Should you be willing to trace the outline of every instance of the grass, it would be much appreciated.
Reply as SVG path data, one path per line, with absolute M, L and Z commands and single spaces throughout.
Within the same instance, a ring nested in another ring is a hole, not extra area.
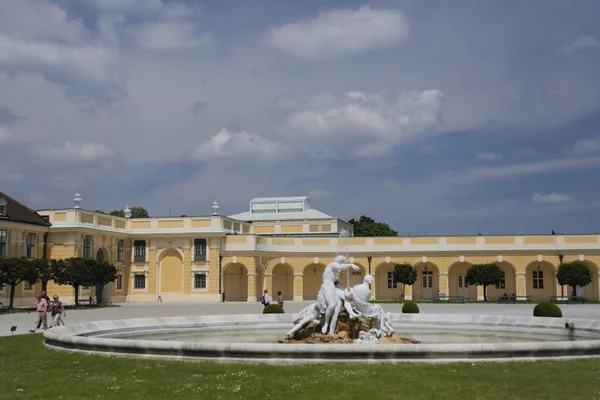
M 485 400 L 494 399 L 561 399 L 577 400 L 600 399 L 600 360 L 559 362 L 484 364 L 412 365 L 387 365 L 287 366 L 203 363 L 113 358 L 98 356 L 88 356 L 49 350 L 43 346 L 41 334 L 0 338 L 0 399 L 193 399 L 305 399 L 316 398 L 339 399 L 418 399 L 422 400 L 471 399 Z
M 102 308 L 121 307 L 121 305 L 100 303 L 102 304 L 85 305 L 81 305 L 77 306 L 73 305 L 65 305 L 65 310 L 84 310 Z M 36 312 L 36 307 L 22 307 L 18 308 L 7 309 L 3 310 L 2 314 L 30 313 Z

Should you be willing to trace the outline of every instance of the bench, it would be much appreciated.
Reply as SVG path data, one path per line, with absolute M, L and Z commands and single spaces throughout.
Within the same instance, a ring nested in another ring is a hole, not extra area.
M 465 301 L 465 297 L 463 296 L 437 296 L 433 298 L 434 303 L 435 302 L 445 302 L 452 303 L 450 302 L 460 303 L 464 303 Z
M 86 305 L 90 306 L 94 305 L 94 301 L 92 297 L 90 296 L 89 298 L 85 299 L 78 299 L 76 303 L 77 306 L 82 305 Z
M 586 299 L 582 296 L 551 296 L 550 298 L 550 302 L 553 303 L 579 303 L 584 304 Z
M 506 302 L 510 302 L 515 303 L 518 301 L 524 301 L 528 303 L 532 302 L 530 296 L 499 296 L 497 300 L 499 302 L 497 303 Z

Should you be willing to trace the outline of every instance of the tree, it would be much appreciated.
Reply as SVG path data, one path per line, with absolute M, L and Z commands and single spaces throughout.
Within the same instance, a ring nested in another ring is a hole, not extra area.
M 567 285 L 572 287 L 572 296 L 576 296 L 576 286 L 587 286 L 591 281 L 591 272 L 583 262 L 579 261 L 573 261 L 573 262 L 561 264 L 558 269 L 557 274 L 557 280 L 560 285 Z
M 466 282 L 470 285 L 476 285 L 483 286 L 484 297 L 484 301 L 487 301 L 487 285 L 494 285 L 500 282 L 504 276 L 502 269 L 492 262 L 488 264 L 477 264 L 472 266 L 467 270 L 467 274 L 465 278 Z
M 348 222 L 354 226 L 354 236 L 358 237 L 373 236 L 398 236 L 398 232 L 390 228 L 388 224 L 381 222 L 377 222 L 373 219 L 364 215 L 363 215 L 357 220 L 351 218 Z
M 97 261 L 79 257 L 73 257 L 56 261 L 55 265 L 56 267 L 54 281 L 61 285 L 69 285 L 74 288 L 75 304 L 77 304 L 79 299 L 79 286 L 91 286 L 95 283 L 92 278 L 90 264 Z
M 147 210 L 144 208 L 139 206 L 135 206 L 130 208 L 131 212 L 131 218 L 149 218 L 149 214 Z M 114 210 L 110 212 L 110 215 L 122 217 L 125 217 L 124 212 L 123 210 Z
M 110 282 L 114 282 L 117 277 L 117 268 L 113 265 L 106 262 L 100 262 L 92 260 L 93 262 L 87 264 L 90 268 L 91 279 L 96 287 L 96 301 L 98 304 L 102 303 L 104 286 Z
M 412 285 L 416 282 L 417 278 L 417 271 L 411 264 L 403 263 L 402 264 L 398 264 L 394 266 L 393 274 L 393 278 L 395 283 L 403 283 L 403 288 L 402 293 L 404 298 L 405 288 L 406 285 Z
M 35 270 L 30 259 L 24 258 L 10 258 L 2 257 L 0 260 L 0 283 L 5 284 L 10 286 L 10 293 L 9 308 L 13 308 L 15 289 L 21 282 L 28 282 L 32 284 L 35 284 L 37 277 Z
M 36 281 L 40 281 L 42 284 L 42 290 L 47 292 L 47 285 L 49 281 L 54 280 L 54 275 L 56 268 L 56 260 L 39 259 L 31 260 L 32 265 L 36 273 L 37 278 Z

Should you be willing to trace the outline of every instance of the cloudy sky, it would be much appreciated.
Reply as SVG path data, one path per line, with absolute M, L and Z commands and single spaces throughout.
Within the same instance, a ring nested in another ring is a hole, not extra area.
M 252 197 L 309 195 L 314 208 L 346 220 L 364 214 L 387 222 L 402 234 L 469 234 L 583 232 L 600 232 L 600 4 L 595 0 L 556 0 L 517 2 L 474 0 L 441 1 L 267 0 L 239 1 L 99 0 L 0 0 L 0 188 L 36 209 L 70 207 L 74 193 L 82 193 L 84 208 L 109 210 L 131 205 L 144 205 L 152 215 L 208 214 L 213 200 L 218 200 L 224 215 L 245 211 Z

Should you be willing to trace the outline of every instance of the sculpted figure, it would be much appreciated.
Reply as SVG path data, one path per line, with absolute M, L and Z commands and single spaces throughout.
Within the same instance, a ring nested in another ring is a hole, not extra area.
M 336 327 L 337 319 L 342 303 L 339 298 L 339 294 L 335 286 L 335 281 L 338 277 L 339 272 L 351 268 L 358 271 L 359 267 L 353 264 L 344 264 L 345 260 L 345 256 L 339 255 L 325 268 L 323 275 L 323 282 L 317 296 L 317 302 L 320 312 L 325 315 L 325 320 L 321 333 L 326 334 L 329 328 L 329 333 L 333 336 Z
M 353 299 L 355 308 L 364 316 L 369 317 L 374 317 L 378 319 L 379 329 L 387 334 L 394 332 L 391 321 L 391 313 L 384 312 L 380 305 L 371 303 L 368 301 L 371 296 L 371 292 L 370 285 L 373 283 L 374 279 L 372 275 L 366 275 L 362 284 L 355 285 L 349 292 Z

